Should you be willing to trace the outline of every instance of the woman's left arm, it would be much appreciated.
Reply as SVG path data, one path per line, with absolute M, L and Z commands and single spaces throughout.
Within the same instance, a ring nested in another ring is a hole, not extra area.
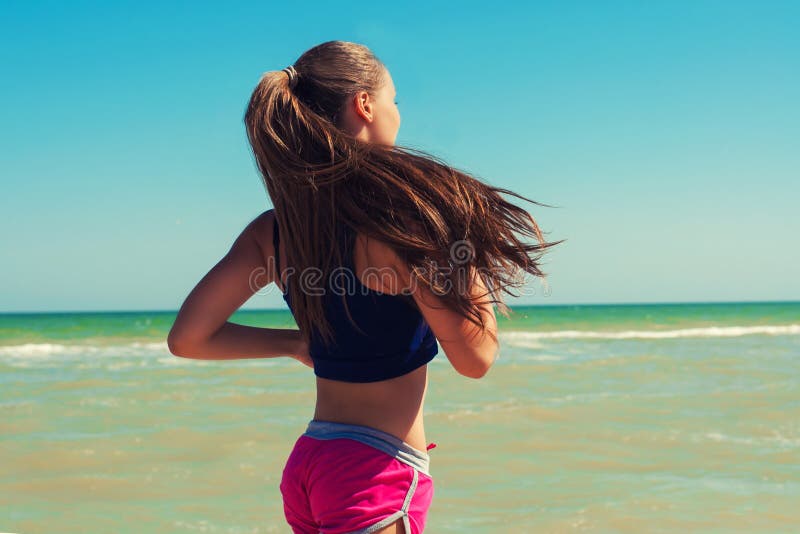
M 181 357 L 209 360 L 222 360 L 287 356 L 299 359 L 303 357 L 304 345 L 297 330 L 253 327 L 228 322 L 229 317 L 257 291 L 275 281 L 274 252 L 272 242 L 264 236 L 271 236 L 274 219 L 274 210 L 268 210 L 252 221 L 237 238 L 228 253 L 207 273 L 190 293 L 183 304 L 168 335 L 168 345 L 171 353 Z

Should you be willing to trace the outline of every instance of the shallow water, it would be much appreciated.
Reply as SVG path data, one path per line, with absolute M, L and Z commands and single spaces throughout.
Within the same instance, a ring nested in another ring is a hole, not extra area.
M 800 303 L 615 306 L 557 306 L 517 308 L 514 320 L 501 320 L 502 355 L 487 376 L 478 381 L 456 375 L 441 351 L 430 365 L 430 385 L 426 400 L 426 438 L 438 446 L 430 451 L 436 493 L 428 518 L 428 532 L 673 532 L 794 532 L 800 517 Z M 311 370 L 290 359 L 203 362 L 170 356 L 164 340 L 175 313 L 0 315 L 0 532 L 286 532 L 278 484 L 285 459 L 313 413 L 314 379 Z M 239 312 L 232 321 L 263 326 L 292 325 L 288 312 Z

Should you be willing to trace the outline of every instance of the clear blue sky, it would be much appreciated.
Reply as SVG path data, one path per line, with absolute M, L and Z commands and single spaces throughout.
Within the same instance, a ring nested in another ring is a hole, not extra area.
M 177 309 L 194 284 L 217 262 L 246 223 L 270 205 L 247 146 L 241 115 L 260 73 L 290 65 L 305 49 L 332 38 L 366 43 L 387 64 L 394 78 L 403 121 L 397 143 L 426 149 L 490 182 L 559 208 L 530 210 L 551 239 L 568 239 L 545 262 L 551 294 L 545 297 L 538 281 L 530 286 L 536 294 L 512 302 L 537 304 L 696 301 L 799 300 L 800 213 L 800 1 L 573 2 L 368 4 L 263 2 L 242 3 L 4 2 L 0 22 L 0 124 L 1 230 L 0 311 Z M 245 307 L 283 307 L 277 291 L 252 298 Z

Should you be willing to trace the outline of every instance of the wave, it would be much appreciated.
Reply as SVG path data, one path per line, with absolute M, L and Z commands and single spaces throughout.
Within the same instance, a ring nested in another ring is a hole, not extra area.
M 125 344 L 107 345 L 86 342 L 74 344 L 42 343 L 30 343 L 15 345 L 0 346 L 0 357 L 4 356 L 34 358 L 48 358 L 52 356 L 83 356 L 87 355 L 110 356 L 141 356 L 170 354 L 167 343 L 163 342 L 134 342 Z
M 728 442 L 749 445 L 774 445 L 792 448 L 800 447 L 800 438 L 796 438 L 784 436 L 777 430 L 772 430 L 772 436 L 743 437 L 732 436 L 717 432 L 708 432 L 699 437 L 695 436 L 694 441 L 702 441 L 705 439 L 720 442 Z
M 592 331 L 588 330 L 567 330 L 543 332 L 517 331 L 499 331 L 500 340 L 512 346 L 523 348 L 542 348 L 542 341 L 547 340 L 572 339 L 607 339 L 616 340 L 737 337 L 751 335 L 800 335 L 800 323 L 789 325 L 772 325 L 709 327 L 665 330 Z M 169 351 L 166 341 L 152 342 L 134 342 L 123 344 L 106 344 L 86 340 L 82 343 L 69 344 L 49 343 L 30 343 L 0 346 L 0 359 L 48 360 L 52 359 L 89 356 L 106 357 L 144 357 L 155 356 L 166 357 L 179 361 L 183 360 L 172 355 Z
M 539 348 L 537 341 L 551 339 L 660 339 L 737 337 L 751 335 L 800 335 L 800 324 L 786 325 L 729 326 L 723 327 L 707 327 L 664 330 L 595 331 L 569 330 L 542 332 L 516 331 L 500 332 L 500 338 L 513 345 L 528 348 Z

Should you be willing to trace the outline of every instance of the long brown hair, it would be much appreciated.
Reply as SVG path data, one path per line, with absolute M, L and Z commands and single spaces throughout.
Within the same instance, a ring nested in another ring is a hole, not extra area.
M 385 81 L 385 66 L 365 45 L 331 40 L 309 49 L 295 61 L 292 83 L 287 72 L 280 70 L 264 73 L 252 94 L 244 119 L 255 160 L 273 204 L 281 235 L 286 244 L 286 263 L 301 274 L 310 270 L 325 280 L 351 256 L 357 232 L 390 245 L 408 265 L 417 283 L 434 291 L 447 306 L 480 327 L 485 326 L 477 305 L 469 296 L 476 274 L 481 276 L 493 303 L 508 317 L 508 309 L 502 299 L 502 292 L 516 296 L 510 288 L 524 286 L 523 273 L 544 277 L 538 262 L 545 250 L 561 242 L 547 243 L 531 214 L 500 196 L 504 194 L 545 206 L 506 189 L 490 186 L 422 151 L 407 147 L 382 145 L 358 140 L 340 128 L 339 116 L 349 96 L 363 90 L 373 96 Z M 295 317 L 304 339 L 310 340 L 312 325 L 327 342 L 333 337 L 320 294 L 295 283 L 287 285 Z M 530 237 L 539 243 L 525 242 Z

